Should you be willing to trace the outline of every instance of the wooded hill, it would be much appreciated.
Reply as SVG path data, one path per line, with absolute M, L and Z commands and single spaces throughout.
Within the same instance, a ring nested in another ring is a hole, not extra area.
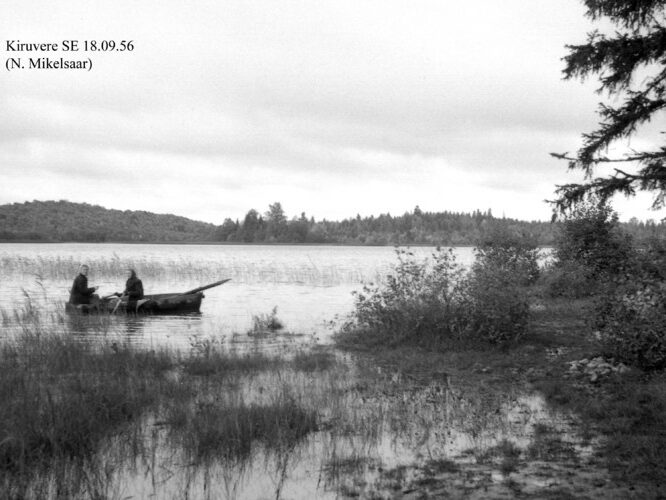
M 118 242 L 173 242 L 212 241 L 216 226 L 212 224 L 190 220 L 186 218 L 168 214 L 158 214 L 142 211 L 123 211 L 104 208 L 100 206 L 62 201 L 35 201 L 31 202 L 0 205 L 0 240 L 58 241 L 101 242 L 109 241 Z
M 397 216 L 387 214 L 365 217 L 358 216 L 340 221 L 317 220 L 302 213 L 299 217 L 287 218 L 279 202 L 270 205 L 268 211 L 263 214 L 251 209 L 242 221 L 227 218 L 219 226 L 169 214 L 158 214 L 142 211 L 124 211 L 108 209 L 99 206 L 61 201 L 35 201 L 0 206 L 0 241 L 85 242 L 177 242 L 300 243 L 320 243 L 358 245 L 475 245 L 492 237 L 493 232 L 500 226 L 510 232 L 530 236 L 538 245 L 552 245 L 557 231 L 557 224 L 538 221 L 531 222 L 494 217 L 490 211 L 469 213 L 441 212 L 423 212 L 417 206 L 413 211 Z M 655 236 L 666 237 L 666 224 L 634 221 L 620 226 L 639 242 Z

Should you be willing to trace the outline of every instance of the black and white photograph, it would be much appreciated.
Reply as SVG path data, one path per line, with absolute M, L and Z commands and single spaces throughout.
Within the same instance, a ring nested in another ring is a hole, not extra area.
M 666 0 L 279 1 L 199 0 L 2 0 L 0 14 L 0 499 L 308 500 L 313 499 L 658 499 L 666 490 Z

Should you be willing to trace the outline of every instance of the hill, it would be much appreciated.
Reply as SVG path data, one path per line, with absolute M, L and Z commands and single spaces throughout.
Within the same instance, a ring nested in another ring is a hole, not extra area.
M 96 242 L 179 242 L 212 241 L 215 233 L 215 225 L 168 214 L 158 214 L 142 211 L 119 210 L 107 209 L 100 206 L 74 202 L 62 201 L 38 201 L 0 205 L 0 240 L 63 241 Z

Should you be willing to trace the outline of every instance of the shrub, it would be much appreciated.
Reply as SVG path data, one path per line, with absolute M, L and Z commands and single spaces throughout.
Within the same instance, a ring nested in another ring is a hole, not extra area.
M 600 303 L 597 310 L 597 321 L 606 347 L 612 356 L 646 370 L 666 368 L 666 275 L 666 250 L 663 243 L 654 242 L 646 248 L 637 251 L 627 266 L 625 273 L 615 278 L 610 292 Z
M 473 271 L 467 280 L 468 306 L 468 330 L 483 340 L 495 343 L 513 340 L 521 336 L 526 330 L 529 314 L 528 289 L 520 283 L 521 278 L 506 268 L 496 267 L 487 263 L 482 263 L 474 266 Z
M 464 271 L 462 266 L 457 263 L 452 250 L 437 249 L 432 257 L 432 262 L 417 262 L 410 250 L 396 249 L 398 262 L 392 273 L 387 276 L 385 285 L 366 285 L 360 293 L 355 293 L 355 310 L 352 317 L 343 327 L 341 333 L 343 337 L 355 337 L 362 336 L 365 343 L 383 343 L 396 344 L 407 340 L 418 341 L 440 337 L 459 336 L 464 328 L 464 320 L 460 305 L 464 300 L 464 292 L 461 286 Z
M 500 268 L 513 276 L 511 281 L 523 285 L 529 285 L 535 283 L 540 274 L 539 263 L 540 251 L 537 245 L 537 240 L 533 235 L 524 233 L 504 225 L 496 225 L 488 232 L 488 236 L 477 245 L 476 252 L 476 266 Z
M 468 306 L 468 330 L 483 340 L 496 343 L 516 339 L 525 332 L 529 313 L 528 287 L 538 279 L 540 271 L 538 261 L 540 254 L 535 238 L 504 225 L 497 225 L 489 234 L 489 238 L 481 242 L 475 251 L 476 258 L 465 284 Z
M 367 345 L 378 344 L 396 345 L 404 342 L 429 343 L 446 339 L 478 338 L 492 342 L 500 342 L 516 338 L 525 331 L 528 315 L 526 282 L 531 280 L 529 273 L 515 271 L 518 267 L 528 270 L 527 260 L 517 259 L 515 252 L 498 246 L 490 251 L 477 251 L 477 261 L 468 273 L 457 263 L 452 250 L 437 249 L 429 262 L 416 262 L 411 252 L 397 249 L 398 263 L 383 286 L 365 286 L 362 292 L 355 294 L 355 311 L 338 336 L 338 340 L 360 342 Z
M 555 242 L 554 255 L 556 264 L 576 263 L 585 267 L 592 278 L 597 279 L 607 276 L 617 274 L 623 270 L 632 252 L 631 238 L 619 228 L 617 215 L 610 206 L 597 200 L 592 199 L 574 208 L 565 218 Z
M 551 297 L 579 298 L 586 297 L 597 291 L 597 285 L 589 270 L 584 264 L 574 261 L 566 261 L 548 265 L 541 273 L 540 281 L 546 294 Z

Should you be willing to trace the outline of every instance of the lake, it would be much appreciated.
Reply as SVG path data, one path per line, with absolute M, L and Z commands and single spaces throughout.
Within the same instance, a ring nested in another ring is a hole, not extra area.
M 199 315 L 119 318 L 117 327 L 126 330 L 135 342 L 155 342 L 167 339 L 174 343 L 188 342 L 192 336 L 230 337 L 236 334 L 244 334 L 251 328 L 254 316 L 269 314 L 276 307 L 278 318 L 284 323 L 286 331 L 323 342 L 328 341 L 335 326 L 331 322 L 349 313 L 353 307 L 353 291 L 362 288 L 363 283 L 379 282 L 397 261 L 395 248 L 389 247 L 309 246 L 283 245 L 185 245 L 163 244 L 94 244 L 76 243 L 42 244 L 9 243 L 0 245 L 0 308 L 9 311 L 23 307 L 28 301 L 55 312 L 63 310 L 80 263 L 90 265 L 89 286 L 99 286 L 98 295 L 103 296 L 123 290 L 127 268 L 133 267 L 143 281 L 145 293 L 181 292 L 226 278 L 232 278 L 230 282 L 206 291 Z M 473 247 L 459 247 L 454 250 L 460 263 L 468 265 L 473 261 Z M 430 247 L 415 247 L 410 249 L 418 259 L 426 259 L 434 249 Z

